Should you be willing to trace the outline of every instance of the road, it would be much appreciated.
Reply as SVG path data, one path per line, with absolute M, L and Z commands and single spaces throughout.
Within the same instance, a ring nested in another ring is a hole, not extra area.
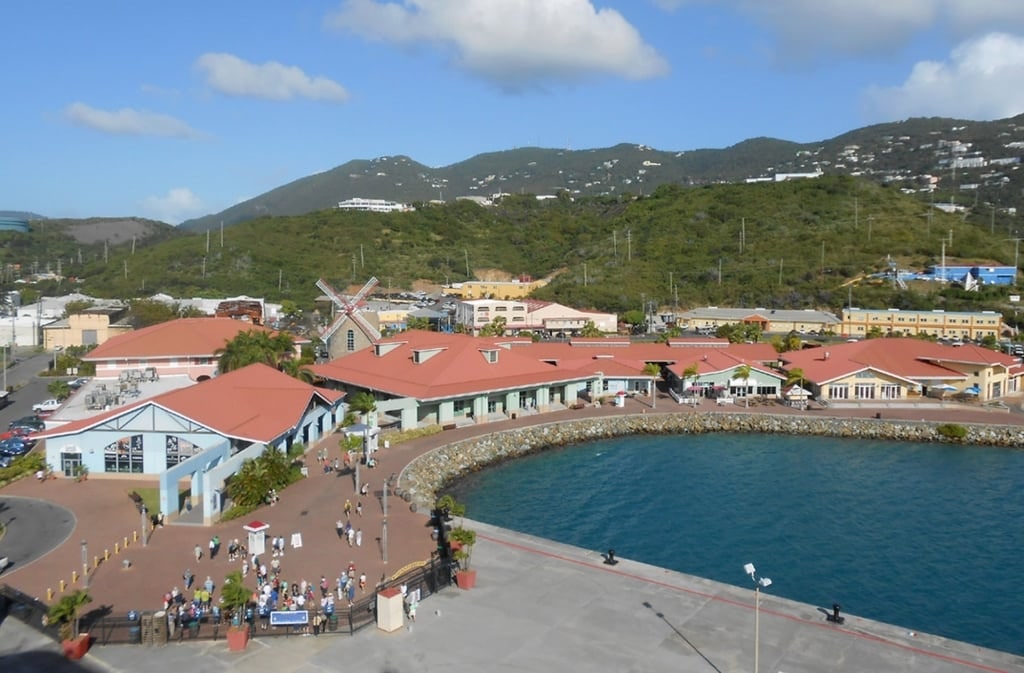
M 18 569 L 43 556 L 53 549 L 61 545 L 74 530 L 76 519 L 74 514 L 66 508 L 41 499 L 11 496 L 0 498 L 0 521 L 5 525 L 5 532 L 0 542 L 0 558 L 8 558 L 8 569 Z
M 11 421 L 32 414 L 32 405 L 51 397 L 46 388 L 53 379 L 38 375 L 47 369 L 52 358 L 51 354 L 28 351 L 25 357 L 16 357 L 14 364 L 8 367 L 6 374 L 6 385 L 15 389 L 11 395 L 12 403 L 0 411 L 0 431 L 5 430 Z M 69 380 L 75 377 L 64 377 Z

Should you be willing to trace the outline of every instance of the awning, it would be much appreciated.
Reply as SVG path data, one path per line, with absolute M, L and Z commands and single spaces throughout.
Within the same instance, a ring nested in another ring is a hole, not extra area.
M 969 395 L 980 395 L 980 389 L 976 387 L 971 387 L 963 390 L 962 393 Z

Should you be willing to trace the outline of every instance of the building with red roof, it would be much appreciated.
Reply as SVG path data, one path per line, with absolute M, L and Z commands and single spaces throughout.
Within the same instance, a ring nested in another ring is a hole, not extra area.
M 203 495 L 215 492 L 244 458 L 257 455 L 270 446 L 287 451 L 295 442 L 309 446 L 327 434 L 341 421 L 343 393 L 310 385 L 264 364 L 254 364 L 193 385 L 127 404 L 87 418 L 71 421 L 36 435 L 45 441 L 46 462 L 68 477 L 75 476 L 83 468 L 93 475 L 159 476 L 163 488 L 176 498 L 176 482 L 191 477 L 193 498 L 211 515 L 219 510 L 221 502 L 204 501 Z M 177 506 L 169 499 L 163 511 L 170 516 Z
M 744 365 L 750 365 L 754 373 L 742 390 L 776 396 L 785 376 L 776 372 L 771 390 L 772 371 L 767 365 L 779 358 L 770 344 L 731 344 L 721 339 L 670 340 L 666 343 L 632 343 L 625 337 L 534 342 L 524 337 L 481 337 L 413 330 L 377 342 L 374 347 L 311 368 L 316 375 L 349 392 L 368 391 L 375 395 L 378 411 L 404 429 L 428 426 L 479 423 L 562 409 L 579 403 L 613 399 L 619 393 L 648 395 L 656 381 L 646 369 L 649 364 L 658 365 L 672 390 L 677 388 L 676 367 L 693 361 L 714 362 L 704 373 L 711 385 L 732 380 L 730 374 Z
M 186 375 L 195 380 L 203 376 L 212 376 L 217 370 L 218 351 L 240 333 L 252 330 L 271 332 L 268 328 L 232 318 L 182 318 L 161 323 L 110 338 L 83 357 L 83 361 L 95 363 L 97 378 L 118 378 L 123 371 L 153 369 L 157 377 L 168 375 Z M 296 338 L 297 347 L 308 340 Z
M 1022 366 L 1017 358 L 980 346 L 968 344 L 954 346 L 913 338 L 878 338 L 783 353 L 781 357 L 785 370 L 801 369 L 807 386 L 817 398 L 833 403 L 883 401 L 891 401 L 959 394 L 982 401 L 993 400 L 1019 391 Z

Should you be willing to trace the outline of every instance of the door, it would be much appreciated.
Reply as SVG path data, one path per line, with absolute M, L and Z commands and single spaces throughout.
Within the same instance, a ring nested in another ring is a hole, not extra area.
M 82 464 L 81 455 L 80 453 L 61 453 L 61 468 L 65 477 L 74 477 L 78 476 L 78 470 Z

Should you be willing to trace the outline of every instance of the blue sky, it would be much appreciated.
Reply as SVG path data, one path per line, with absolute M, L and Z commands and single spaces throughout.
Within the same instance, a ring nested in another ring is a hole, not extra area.
M 308 0 L 271 3 L 182 1 L 166 3 L 97 0 L 86 3 L 9 2 L 0 11 L 5 36 L 0 79 L 4 101 L 0 109 L 0 209 L 30 210 L 51 217 L 144 216 L 172 223 L 224 209 L 282 184 L 357 159 L 402 153 L 432 167 L 451 164 L 483 152 L 526 146 L 592 148 L 632 141 L 671 151 L 725 146 L 759 135 L 810 143 L 865 125 L 923 115 L 995 120 L 1024 112 L 1024 2 L 1017 0 Z

